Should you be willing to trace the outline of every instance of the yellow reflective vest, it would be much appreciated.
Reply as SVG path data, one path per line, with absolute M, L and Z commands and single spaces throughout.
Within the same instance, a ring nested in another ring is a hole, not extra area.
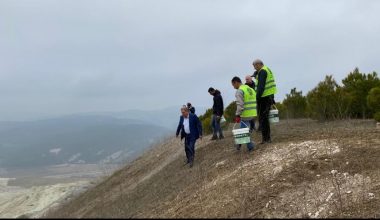
M 257 117 L 257 111 L 256 96 L 256 91 L 247 85 L 241 85 L 239 88 L 239 90 L 243 91 L 244 99 L 244 108 L 242 113 L 240 116 L 243 118 Z
M 266 81 L 264 92 L 263 91 L 262 97 L 267 97 L 265 96 L 273 95 L 277 93 L 277 89 L 275 81 L 274 75 L 270 69 L 266 66 L 265 65 L 261 68 L 263 69 L 267 72 L 267 76 Z

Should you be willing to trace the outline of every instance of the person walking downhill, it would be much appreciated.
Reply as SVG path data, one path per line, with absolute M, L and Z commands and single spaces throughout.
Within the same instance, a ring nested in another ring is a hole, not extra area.
M 231 81 L 232 85 L 236 90 L 236 95 L 235 93 L 236 101 L 236 105 L 237 107 L 235 115 L 235 121 L 236 123 L 240 123 L 240 128 L 245 128 L 250 126 L 250 121 L 256 117 L 257 116 L 256 103 L 256 91 L 247 85 L 243 85 L 241 80 L 239 77 L 235 76 Z M 251 142 L 247 144 L 247 147 L 249 152 L 253 151 L 254 147 L 254 143 L 251 139 Z M 236 145 L 237 150 L 240 150 L 241 146 L 242 145 Z
M 244 84 L 247 85 L 256 91 L 256 87 L 255 83 L 252 78 L 253 77 L 249 75 L 248 74 L 245 78 L 246 83 Z M 251 120 L 250 123 L 250 133 L 252 133 L 254 129 L 255 130 L 256 129 L 255 126 L 255 118 Z
M 190 113 L 188 108 L 185 104 L 181 109 L 181 115 L 177 129 L 176 133 L 176 137 L 178 137 L 181 132 L 181 141 L 184 137 L 185 139 L 185 151 L 187 159 L 186 164 L 189 164 L 190 168 L 193 166 L 194 159 L 195 153 L 195 144 L 197 139 L 202 139 L 202 125 L 198 117 L 194 114 Z
M 271 135 L 269 119 L 269 112 L 271 107 L 274 103 L 274 96 L 277 92 L 277 89 L 273 72 L 266 66 L 264 64 L 261 60 L 257 59 L 253 61 L 253 66 L 256 71 L 255 71 L 254 75 L 257 75 L 257 100 L 259 112 L 259 122 L 262 133 L 262 142 L 259 144 L 271 143 Z
M 222 118 L 224 112 L 224 108 L 223 99 L 219 90 L 215 90 L 214 88 L 210 87 L 208 90 L 209 94 L 213 96 L 213 110 L 212 121 L 213 135 L 211 139 L 212 140 L 223 139 L 224 137 L 221 127 L 220 123 L 221 121 L 221 116 Z M 219 133 L 219 137 L 218 135 Z

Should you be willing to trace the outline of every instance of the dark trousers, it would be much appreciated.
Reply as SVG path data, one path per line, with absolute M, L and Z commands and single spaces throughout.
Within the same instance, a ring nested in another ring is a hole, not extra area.
M 217 135 L 219 134 L 219 137 L 221 137 L 223 136 L 223 134 L 220 123 L 220 116 L 218 121 L 217 117 L 218 116 L 214 114 L 212 117 L 212 122 L 213 134 L 214 137 L 218 137 Z
M 195 145 L 196 139 L 192 138 L 190 135 L 186 135 L 185 140 L 185 151 L 187 159 L 187 162 L 192 162 L 194 160 L 195 152 Z
M 270 109 L 273 101 L 272 101 L 271 97 L 263 97 L 258 100 L 259 117 L 259 121 L 262 134 L 262 141 L 268 141 L 271 139 L 270 134 L 269 114 Z
M 252 119 L 250 122 L 250 130 L 251 132 L 256 129 L 255 126 L 255 119 Z

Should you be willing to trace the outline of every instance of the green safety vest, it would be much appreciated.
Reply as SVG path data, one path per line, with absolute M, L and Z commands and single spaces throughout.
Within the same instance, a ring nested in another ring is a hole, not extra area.
M 267 72 L 267 76 L 266 81 L 264 92 L 263 91 L 262 97 L 267 97 L 265 96 L 273 95 L 277 93 L 277 90 L 275 81 L 274 76 L 272 72 L 268 67 L 264 65 L 264 66 L 261 68 Z
M 247 85 L 241 85 L 238 89 L 243 91 L 244 99 L 244 109 L 241 115 L 242 118 L 246 118 L 255 117 L 257 116 L 256 97 L 256 93 L 254 89 L 253 89 Z

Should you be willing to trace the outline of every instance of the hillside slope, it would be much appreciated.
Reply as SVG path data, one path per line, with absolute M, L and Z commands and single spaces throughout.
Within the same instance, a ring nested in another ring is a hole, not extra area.
M 259 146 L 250 155 L 244 147 L 240 152 L 233 148 L 233 140 L 230 132 L 226 132 L 226 139 L 210 143 L 209 136 L 197 144 L 195 164 L 191 169 L 184 165 L 184 155 L 183 148 L 178 139 L 171 139 L 147 152 L 131 164 L 115 173 L 99 185 L 60 207 L 47 213 L 47 217 L 164 217 L 173 218 L 190 217 L 380 217 L 380 129 L 376 129 L 373 121 L 345 121 L 325 123 L 319 123 L 309 120 L 297 120 L 293 121 L 285 121 L 273 126 L 273 144 Z M 256 132 L 253 137 L 257 143 L 261 137 Z

